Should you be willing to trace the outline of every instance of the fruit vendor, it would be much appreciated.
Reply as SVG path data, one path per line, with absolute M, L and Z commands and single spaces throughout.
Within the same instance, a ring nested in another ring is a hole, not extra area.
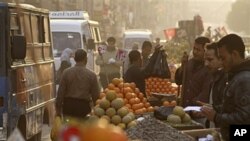
M 134 82 L 139 89 L 144 95 L 145 97 L 145 76 L 143 70 L 141 69 L 142 61 L 141 54 L 140 52 L 136 50 L 132 50 L 129 54 L 129 60 L 131 65 L 130 66 L 126 73 L 125 72 L 124 78 L 125 82 Z
M 213 108 L 204 106 L 201 110 L 206 116 L 210 121 L 214 121 L 215 123 L 219 123 L 221 131 L 222 136 L 225 141 L 228 141 L 230 135 L 229 133 L 230 129 L 230 125 L 235 125 L 250 124 L 250 66 L 250 60 L 246 60 L 244 54 L 245 50 L 245 46 L 241 37 L 235 34 L 229 34 L 222 38 L 218 43 L 218 47 L 219 55 L 222 60 L 223 66 L 225 71 L 228 72 L 228 82 L 223 95 L 223 103 L 221 112 L 216 112 Z
M 194 57 L 189 60 L 187 54 L 184 54 L 183 58 L 182 59 L 182 63 L 180 68 L 178 68 L 175 74 L 175 81 L 177 85 L 182 85 L 182 92 L 181 94 L 182 98 L 182 102 L 181 106 L 185 107 L 188 106 L 194 106 L 198 104 L 196 102 L 197 100 L 208 103 L 209 99 L 209 89 L 211 76 L 207 68 L 204 64 L 204 60 L 205 44 L 210 42 L 209 38 L 203 37 L 199 37 L 195 39 L 195 41 L 193 49 L 193 56 Z

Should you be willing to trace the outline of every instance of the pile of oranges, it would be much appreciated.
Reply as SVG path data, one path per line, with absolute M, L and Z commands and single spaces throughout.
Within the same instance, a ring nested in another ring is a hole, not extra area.
M 169 94 L 174 94 L 178 95 L 177 94 L 178 89 L 177 86 L 173 86 L 169 79 L 154 77 L 148 77 L 150 78 L 146 79 L 146 94 L 149 96 L 151 96 L 152 93 L 156 93 Z
M 129 109 L 129 111 L 134 113 L 137 114 L 142 114 L 148 112 L 153 112 L 154 110 L 154 109 L 147 100 L 146 97 L 144 97 L 143 93 L 137 88 L 135 83 L 124 83 L 122 79 L 114 78 L 110 84 L 108 84 L 108 87 L 104 89 L 104 91 L 100 93 L 100 99 L 104 98 L 106 94 L 109 90 L 113 90 L 115 91 L 118 98 L 122 98 L 124 101 L 125 106 Z M 97 100 L 97 104 L 101 100 Z

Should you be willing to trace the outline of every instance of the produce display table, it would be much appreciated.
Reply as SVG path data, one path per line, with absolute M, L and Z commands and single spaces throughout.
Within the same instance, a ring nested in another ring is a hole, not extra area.
M 218 128 L 210 128 L 206 129 L 200 129 L 186 130 L 181 132 L 187 135 L 188 135 L 196 140 L 200 139 L 198 138 L 203 138 L 207 136 L 208 134 L 212 135 L 214 141 L 222 141 L 222 138 L 220 134 L 220 129 Z
M 166 121 L 165 123 L 169 124 L 169 125 L 178 130 L 182 130 L 180 131 L 187 130 L 200 129 L 204 129 L 203 125 L 193 120 L 191 121 L 193 122 L 186 124 L 173 124 L 169 123 Z

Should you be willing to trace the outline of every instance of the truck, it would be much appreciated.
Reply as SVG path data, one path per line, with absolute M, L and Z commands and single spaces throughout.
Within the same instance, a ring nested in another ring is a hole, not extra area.
M 150 30 L 146 29 L 130 29 L 126 30 L 123 34 L 123 48 L 128 51 L 132 49 L 133 44 L 136 43 L 139 45 L 139 50 L 141 50 L 142 45 L 144 41 L 148 41 L 152 42 L 153 41 L 152 36 L 152 32 Z
M 96 47 L 96 45 L 100 43 L 101 41 L 101 37 L 99 27 L 99 23 L 96 21 L 90 20 L 88 13 L 85 11 L 51 11 L 50 14 L 50 23 L 52 35 L 53 43 L 54 50 L 53 51 L 55 61 L 56 71 L 59 69 L 60 63 L 60 57 L 64 49 L 69 48 L 73 50 L 73 51 L 77 49 L 77 48 L 81 48 L 87 51 L 88 57 L 87 68 L 88 68 L 93 71 L 96 71 L 95 59 L 97 54 Z M 72 58 L 71 60 L 71 64 L 75 63 Z
M 55 75 L 54 62 L 52 48 L 49 16 L 49 12 L 48 10 L 25 5 L 19 4 L 0 2 L 0 71 L 0 140 L 4 140 L 6 141 L 15 129 L 19 129 L 24 139 L 24 140 L 35 141 L 41 140 L 42 130 L 43 123 L 51 124 L 54 120 L 55 114 L 55 85 L 54 81 Z

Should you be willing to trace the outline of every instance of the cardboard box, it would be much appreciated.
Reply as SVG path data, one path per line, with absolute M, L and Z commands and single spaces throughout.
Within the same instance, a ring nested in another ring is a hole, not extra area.
M 183 133 L 188 135 L 195 139 L 196 140 L 198 140 L 200 138 L 205 137 L 209 134 L 213 135 L 214 139 L 213 141 L 222 141 L 222 139 L 220 133 L 220 129 L 218 128 L 210 128 L 206 129 L 200 129 L 188 130 L 182 131 Z

